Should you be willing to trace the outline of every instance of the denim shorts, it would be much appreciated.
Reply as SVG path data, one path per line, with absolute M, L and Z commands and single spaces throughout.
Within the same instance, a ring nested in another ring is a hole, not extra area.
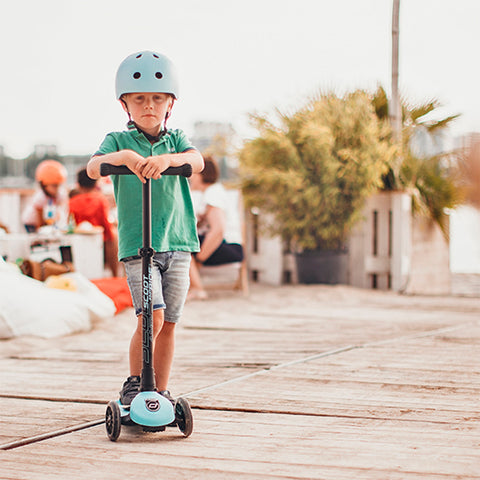
M 191 252 L 176 251 L 172 252 L 165 252 L 155 253 L 152 262 L 152 298 L 153 310 L 164 309 L 164 320 L 173 323 L 178 322 L 182 313 L 189 287 L 189 270 L 191 258 Z M 142 266 L 142 259 L 139 257 L 130 257 L 122 260 L 124 264 L 127 276 L 127 279 L 135 310 L 137 316 L 142 313 L 143 295 Z

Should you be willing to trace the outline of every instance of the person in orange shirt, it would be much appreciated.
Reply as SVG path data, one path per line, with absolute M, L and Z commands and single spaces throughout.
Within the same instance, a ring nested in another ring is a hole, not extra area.
M 105 265 L 112 271 L 112 276 L 116 277 L 118 272 L 117 245 L 117 238 L 116 229 L 109 220 L 109 206 L 108 201 L 96 185 L 97 180 L 91 179 L 84 168 L 77 173 L 77 181 L 78 187 L 76 193 L 69 199 L 69 211 L 73 216 L 76 224 L 86 221 L 95 226 L 101 226 L 104 230 L 103 234 L 104 238 L 104 251 Z

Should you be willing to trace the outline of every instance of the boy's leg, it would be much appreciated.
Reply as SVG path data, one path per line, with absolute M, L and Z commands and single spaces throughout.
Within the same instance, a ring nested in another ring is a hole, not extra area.
M 167 387 L 174 356 L 175 338 L 175 326 L 181 316 L 189 286 L 189 271 L 191 256 L 190 252 L 173 252 L 168 257 L 168 261 L 165 265 L 162 276 L 162 283 L 164 300 L 166 307 L 163 313 L 164 322 L 155 341 L 154 362 L 155 373 L 157 389 L 161 391 L 167 390 Z
M 131 402 L 140 390 L 141 380 L 140 378 L 143 366 L 142 351 L 142 340 L 143 336 L 142 329 L 143 318 L 142 315 L 137 315 L 137 327 L 131 339 L 129 352 L 130 370 L 130 375 L 124 384 L 120 393 L 120 400 L 123 405 L 130 405 Z M 153 312 L 153 339 L 154 337 L 153 347 L 155 353 L 155 340 L 163 323 L 163 310 L 160 309 Z M 155 367 L 155 358 L 154 360 L 154 369 Z M 168 368 L 172 365 L 170 360 L 170 365 Z
M 130 341 L 129 354 L 130 376 L 140 376 L 142 367 L 142 360 L 141 356 L 142 348 L 142 336 L 141 325 L 140 327 L 142 320 L 140 315 L 137 319 L 138 324 L 136 329 Z
M 154 334 L 154 360 L 153 364 L 155 372 L 155 380 L 156 386 L 159 391 L 167 390 L 168 382 L 173 361 L 175 342 L 175 323 L 163 322 L 163 310 L 156 310 L 153 312 Z M 138 319 L 137 328 L 132 337 L 130 345 L 130 376 L 140 376 L 142 369 L 142 316 L 139 314 Z
M 153 282 L 153 323 L 154 353 L 153 364 L 155 370 L 156 386 L 159 391 L 166 390 L 173 361 L 175 338 L 175 325 L 180 317 L 188 290 L 189 280 L 188 276 L 191 256 L 189 252 L 172 252 L 164 254 L 158 254 L 154 257 Z M 137 326 L 130 343 L 129 357 L 130 361 L 130 376 L 140 376 L 142 368 L 142 317 L 141 312 L 137 318 Z M 142 302 L 141 261 L 130 261 L 125 263 L 130 288 L 137 313 L 142 311 L 138 307 Z M 162 274 L 162 280 L 155 278 L 160 270 Z
M 158 391 L 164 391 L 168 389 L 168 383 L 174 357 L 175 339 L 175 323 L 165 321 L 161 330 L 156 337 L 154 344 L 154 360 L 155 378 L 156 386 Z
M 138 314 L 137 321 L 137 326 L 130 343 L 129 355 L 130 369 L 130 376 L 140 376 L 143 365 L 142 353 L 143 349 L 142 347 L 143 331 L 142 324 L 143 326 L 143 316 Z M 164 323 L 163 318 L 164 316 L 163 309 L 153 311 L 153 335 L 154 341 L 153 343 L 154 353 L 155 358 L 155 340 L 163 326 Z M 154 367 L 155 369 L 155 362 Z

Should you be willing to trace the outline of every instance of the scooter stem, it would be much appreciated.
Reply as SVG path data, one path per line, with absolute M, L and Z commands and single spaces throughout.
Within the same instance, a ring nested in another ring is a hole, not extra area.
M 154 252 L 151 246 L 151 184 L 150 179 L 146 179 L 146 183 L 143 184 L 142 206 L 143 214 L 143 247 L 138 251 L 142 259 L 142 290 L 143 294 L 142 317 L 142 348 L 143 362 L 141 380 L 141 391 L 151 391 L 155 390 L 155 380 L 153 364 L 153 319 L 152 296 L 152 260 Z

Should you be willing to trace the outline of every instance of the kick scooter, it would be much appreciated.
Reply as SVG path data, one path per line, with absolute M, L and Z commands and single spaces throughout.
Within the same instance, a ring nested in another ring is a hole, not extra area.
M 132 401 L 130 406 L 124 406 L 119 401 L 110 401 L 107 406 L 105 418 L 107 436 L 112 441 L 116 441 L 120 434 L 122 425 L 129 425 L 136 424 L 142 426 L 144 431 L 152 432 L 164 431 L 166 427 L 178 427 L 185 437 L 189 436 L 193 429 L 193 418 L 190 406 L 187 400 L 179 397 L 174 404 L 156 391 L 153 364 L 153 333 L 152 284 L 151 280 L 152 258 L 155 252 L 151 246 L 151 183 L 149 178 L 142 186 L 143 228 L 143 246 L 139 250 L 139 254 L 142 259 L 142 283 L 144 287 L 142 317 L 142 346 L 143 354 L 140 391 Z M 133 175 L 132 171 L 125 166 L 114 166 L 105 163 L 101 165 L 100 172 L 102 176 L 114 175 Z M 186 164 L 180 167 L 171 167 L 164 171 L 161 175 L 180 175 L 186 177 L 190 177 L 192 173 L 191 165 Z

